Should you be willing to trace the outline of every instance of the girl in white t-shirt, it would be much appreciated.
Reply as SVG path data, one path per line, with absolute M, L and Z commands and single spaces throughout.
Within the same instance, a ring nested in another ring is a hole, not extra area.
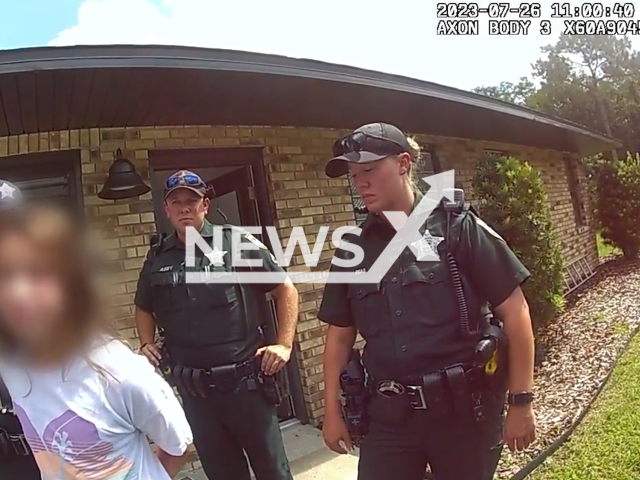
M 45 480 L 166 480 L 175 475 L 186 461 L 187 447 L 192 443 L 192 434 L 180 404 L 168 385 L 143 356 L 137 355 L 117 339 L 103 315 L 90 254 L 81 231 L 72 218 L 60 209 L 32 205 L 9 217 L 4 217 L 0 229 L 0 372 L 14 401 L 15 410 Z M 149 440 L 156 444 L 152 450 Z

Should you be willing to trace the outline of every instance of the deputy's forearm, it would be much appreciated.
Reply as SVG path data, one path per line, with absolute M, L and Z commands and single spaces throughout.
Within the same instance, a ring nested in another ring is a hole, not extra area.
M 513 308 L 506 312 L 503 318 L 505 333 L 509 342 L 509 365 L 508 388 L 510 392 L 514 393 L 528 391 L 532 391 L 533 387 L 534 357 L 535 353 L 534 338 L 531 323 L 529 309 L 525 301 L 517 308 Z
M 323 368 L 325 388 L 324 387 L 325 410 L 326 415 L 340 414 L 340 404 L 339 400 L 340 386 L 340 375 L 348 361 L 351 350 L 355 342 L 356 334 L 355 329 L 335 327 L 330 325 L 327 331 L 326 341 L 323 359 Z
M 139 308 L 136 308 L 135 321 L 141 345 L 147 343 L 153 343 L 155 340 L 156 326 L 155 321 L 153 317 L 150 313 L 144 311 Z
M 292 349 L 298 317 L 298 292 L 294 285 L 289 280 L 276 288 L 272 293 L 275 299 L 278 322 L 277 343 L 288 347 Z

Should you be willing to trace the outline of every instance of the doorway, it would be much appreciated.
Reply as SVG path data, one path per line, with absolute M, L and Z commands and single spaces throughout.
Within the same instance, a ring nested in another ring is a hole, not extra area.
M 212 223 L 251 226 L 267 226 L 273 224 L 266 184 L 266 177 L 263 165 L 261 147 L 179 149 L 157 150 L 149 152 L 152 194 L 158 232 L 171 233 L 172 228 L 164 214 L 163 205 L 163 193 L 165 180 L 178 169 L 192 170 L 213 188 L 214 193 L 207 218 Z M 303 423 L 308 422 L 294 350 L 287 367 L 276 375 L 283 395 L 283 399 L 278 409 L 278 417 L 282 422 L 297 418 Z M 274 343 L 277 337 L 277 320 L 275 302 L 266 294 L 264 303 L 259 308 L 263 321 L 266 342 Z M 262 235 L 261 241 L 270 248 L 269 235 Z

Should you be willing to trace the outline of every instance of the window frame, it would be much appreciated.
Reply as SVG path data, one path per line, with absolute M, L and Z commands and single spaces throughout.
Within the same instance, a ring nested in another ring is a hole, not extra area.
M 83 219 L 84 209 L 84 201 L 82 183 L 81 154 L 79 149 L 12 155 L 0 159 L 0 178 L 10 182 L 18 182 L 51 179 L 59 177 L 68 177 L 69 198 L 73 206 L 73 211 L 79 214 Z
M 579 164 L 579 159 L 566 154 L 563 157 L 564 172 L 569 191 L 573 210 L 575 226 L 579 229 L 588 226 L 588 221 L 585 202 L 585 194 L 583 184 L 580 179 Z

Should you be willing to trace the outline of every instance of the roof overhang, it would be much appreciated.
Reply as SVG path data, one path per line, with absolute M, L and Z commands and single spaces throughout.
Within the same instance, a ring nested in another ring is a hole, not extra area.
M 620 145 L 618 141 L 586 128 L 535 111 L 469 92 L 415 79 L 315 61 L 236 51 L 170 46 L 108 45 L 102 46 L 45 47 L 0 51 L 0 136 L 83 128 L 168 125 L 272 125 L 352 128 L 373 121 L 389 121 L 410 132 L 508 143 L 573 152 L 588 155 L 612 149 Z

